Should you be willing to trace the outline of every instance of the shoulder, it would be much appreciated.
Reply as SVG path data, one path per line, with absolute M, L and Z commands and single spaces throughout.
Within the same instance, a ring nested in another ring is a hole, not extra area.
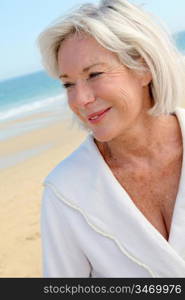
M 178 120 L 180 127 L 180 128 L 182 135 L 183 139 L 185 139 L 185 109 L 180 107 L 178 107 L 174 110 L 176 111 L 174 112 Z
M 99 188 L 97 186 L 97 180 L 99 184 L 101 181 L 101 187 L 102 189 L 102 179 L 107 172 L 107 170 L 100 153 L 95 143 L 92 135 L 89 135 L 83 143 L 70 155 L 56 166 L 49 174 L 45 179 L 44 184 L 45 189 L 45 194 L 44 198 L 49 198 L 48 202 L 49 201 L 54 198 L 57 200 L 61 200 L 70 206 L 74 208 L 79 207 L 85 207 L 90 200 L 90 195 L 95 198 L 94 193 L 101 189 Z M 48 190 L 52 195 L 53 193 L 53 198 L 49 196 Z M 96 184 L 96 189 L 93 188 Z
M 94 155 L 95 157 L 94 152 L 96 151 L 95 146 L 96 148 L 92 135 L 88 135 L 88 136 L 82 144 L 72 153 L 66 158 L 57 165 L 48 175 L 44 180 L 44 184 L 49 183 L 47 182 L 52 183 L 56 185 L 56 186 L 61 184 L 64 180 L 65 182 L 68 180 L 72 181 L 75 177 L 77 178 L 80 171 L 81 175 L 81 176 L 85 175 L 85 171 L 92 162 Z
M 174 112 L 177 117 L 179 118 L 183 117 L 184 119 L 185 115 L 185 108 L 180 107 L 176 107 L 175 112 Z

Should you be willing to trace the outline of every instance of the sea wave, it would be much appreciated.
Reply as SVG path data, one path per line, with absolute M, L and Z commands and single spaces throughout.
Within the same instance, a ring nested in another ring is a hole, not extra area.
M 1 110 L 0 115 L 0 122 L 6 121 L 9 120 L 14 120 L 27 116 L 31 114 L 42 112 L 53 112 L 57 111 L 58 112 L 63 110 L 66 106 L 66 97 L 64 93 L 59 95 L 43 99 L 37 100 L 17 106 L 12 107 Z

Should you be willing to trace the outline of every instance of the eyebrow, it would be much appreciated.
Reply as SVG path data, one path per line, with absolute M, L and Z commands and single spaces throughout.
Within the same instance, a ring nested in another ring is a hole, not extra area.
M 84 68 L 82 71 L 82 73 L 89 71 L 89 69 L 90 69 L 95 66 L 100 65 L 105 65 L 105 63 L 101 62 L 100 63 L 96 63 Z M 66 74 L 62 74 L 58 76 L 60 77 L 58 78 L 68 78 L 68 75 Z

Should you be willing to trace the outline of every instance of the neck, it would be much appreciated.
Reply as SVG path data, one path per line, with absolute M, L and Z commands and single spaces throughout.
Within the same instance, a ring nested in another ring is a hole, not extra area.
M 132 165 L 136 163 L 146 161 L 151 164 L 152 161 L 159 157 L 160 153 L 162 155 L 166 149 L 164 146 L 173 144 L 179 142 L 180 138 L 180 131 L 178 127 L 178 123 L 175 116 L 170 115 L 166 116 L 162 116 L 158 117 L 148 116 L 142 124 L 138 124 L 134 129 L 129 129 L 125 134 L 121 135 L 110 141 L 106 142 L 101 142 L 95 141 L 101 153 L 106 161 L 111 161 L 114 166 L 119 166 L 123 164 L 121 163 Z

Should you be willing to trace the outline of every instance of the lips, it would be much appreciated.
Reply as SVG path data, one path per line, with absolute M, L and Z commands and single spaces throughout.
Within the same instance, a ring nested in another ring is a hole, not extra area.
M 110 107 L 106 109 L 104 109 L 102 110 L 91 114 L 87 116 L 88 120 L 91 122 L 95 122 L 100 120 L 106 113 L 107 112 L 112 108 Z

